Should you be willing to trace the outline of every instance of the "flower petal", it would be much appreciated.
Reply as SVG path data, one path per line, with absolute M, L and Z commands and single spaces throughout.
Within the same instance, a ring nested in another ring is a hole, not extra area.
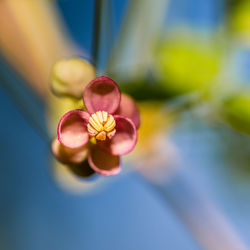
M 88 113 L 82 110 L 77 109 L 68 112 L 62 117 L 58 125 L 58 131 L 57 129 L 58 138 L 59 142 L 66 147 L 71 148 L 76 148 L 84 146 L 88 141 L 89 139 L 89 135 L 87 130 L 87 126 L 88 120 L 90 116 Z
M 120 171 L 120 160 L 119 156 L 114 156 L 102 150 L 97 146 L 93 146 L 90 150 L 88 157 L 88 161 L 91 168 L 101 175 L 107 176 L 114 175 L 118 174 Z
M 116 128 L 116 133 L 112 139 L 111 140 L 99 141 L 97 143 L 100 147 L 108 152 L 113 155 L 123 155 L 128 153 L 132 151 L 136 144 L 137 140 L 137 131 L 134 123 L 128 118 L 118 115 L 114 115 L 114 117 L 116 121 L 116 125 L 115 130 Z
M 63 146 L 58 140 L 56 137 L 52 142 L 51 147 L 53 153 L 56 158 L 61 162 L 67 164 L 79 164 L 83 162 L 87 157 L 88 149 L 85 144 L 83 147 L 76 148 L 74 149 Z
M 121 96 L 121 100 L 120 105 L 117 111 L 116 112 L 117 115 L 119 115 L 130 118 L 134 123 L 135 124 L 137 129 L 139 128 L 140 124 L 140 117 L 138 109 L 135 102 L 130 96 L 126 94 L 122 94 Z
M 120 104 L 121 94 L 118 85 L 111 79 L 105 76 L 101 76 L 96 78 L 89 83 L 85 88 L 83 96 L 84 104 L 89 113 L 94 113 L 98 111 L 106 111 L 111 114 L 113 114 L 118 108 Z

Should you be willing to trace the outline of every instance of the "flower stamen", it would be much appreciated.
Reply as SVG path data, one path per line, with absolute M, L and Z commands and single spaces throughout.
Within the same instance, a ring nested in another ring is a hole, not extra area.
M 116 131 L 115 129 L 116 123 L 114 118 L 112 115 L 105 111 L 97 111 L 96 113 L 92 114 L 90 118 L 89 117 L 89 122 L 87 126 L 88 132 L 91 137 L 95 137 L 98 140 L 105 141 L 107 137 L 110 139 L 114 136 Z

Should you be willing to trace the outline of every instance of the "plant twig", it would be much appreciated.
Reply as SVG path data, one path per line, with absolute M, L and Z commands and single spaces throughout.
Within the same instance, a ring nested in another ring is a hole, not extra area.
M 180 219 L 185 225 L 196 241 L 203 249 L 212 250 L 246 250 L 248 249 L 242 240 L 233 229 L 229 222 L 225 217 L 214 205 L 208 198 L 204 192 L 201 192 L 201 187 L 196 187 L 193 180 L 189 180 L 186 175 L 177 172 L 175 177 L 174 175 L 172 179 L 165 183 L 157 180 L 151 180 L 144 178 L 139 178 L 147 185 L 157 192 L 161 198 L 171 206 Z
M 25 82 L 11 67 L 0 54 L 0 85 L 7 93 L 16 105 L 16 106 L 21 112 L 24 116 L 24 118 L 30 122 L 37 131 L 40 136 L 46 141 L 49 142 L 49 137 L 46 125 L 45 124 L 45 116 L 44 114 L 45 104 L 39 96 L 35 92 L 28 88 Z
M 101 25 L 101 18 L 102 4 L 102 0 L 95 0 L 94 3 L 94 14 L 93 27 L 92 46 L 92 56 L 93 64 L 96 68 L 98 66 L 99 50 L 100 39 Z

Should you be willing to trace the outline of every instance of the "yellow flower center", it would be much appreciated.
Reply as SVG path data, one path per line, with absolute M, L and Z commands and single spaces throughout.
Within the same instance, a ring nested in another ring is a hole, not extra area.
M 92 114 L 90 118 L 89 117 L 89 122 L 87 126 L 88 132 L 90 136 L 94 137 L 98 140 L 104 141 L 107 137 L 110 139 L 113 137 L 116 131 L 115 129 L 116 123 L 114 118 L 112 115 L 105 111 L 97 111 L 96 113 Z

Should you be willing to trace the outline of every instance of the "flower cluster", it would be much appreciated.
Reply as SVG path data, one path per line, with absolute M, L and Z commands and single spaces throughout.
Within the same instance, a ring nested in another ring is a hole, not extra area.
M 102 175 L 114 175 L 120 173 L 120 156 L 131 152 L 135 146 L 137 141 L 137 132 L 140 122 L 139 112 L 133 99 L 127 95 L 121 93 L 117 84 L 111 79 L 105 76 L 101 76 L 94 79 L 85 87 L 83 95 L 83 102 L 86 110 L 78 109 L 72 110 L 63 115 L 58 125 L 57 138 L 52 143 L 52 150 L 57 159 L 63 163 L 76 165 L 82 163 L 87 159 L 89 166 L 96 172 Z

